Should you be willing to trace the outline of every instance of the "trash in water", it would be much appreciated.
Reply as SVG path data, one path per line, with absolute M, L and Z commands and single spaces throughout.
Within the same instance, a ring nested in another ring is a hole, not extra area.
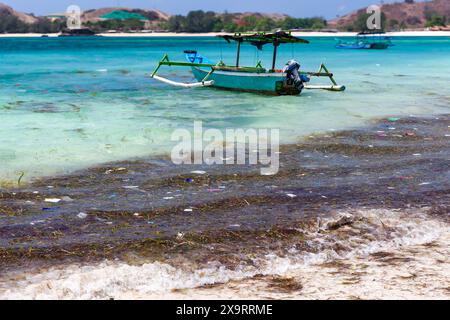
M 420 183 L 419 186 L 429 185 L 432 183 L 428 182 L 422 182 L 424 183 Z
M 395 122 L 401 119 L 399 118 L 392 117 L 387 119 L 387 120 L 391 122 Z
M 76 216 L 81 219 L 85 219 L 87 216 L 87 214 L 83 212 L 81 212 Z
M 41 211 L 52 211 L 57 210 L 60 208 L 58 207 L 49 208 L 45 207 L 41 209 L 43 210 Z
M 61 199 L 55 198 L 47 198 L 46 197 L 45 202 L 54 203 L 58 203 L 62 200 Z
M 195 171 L 191 171 L 192 175 L 193 174 L 203 175 L 207 173 L 204 171 L 199 170 Z
M 191 178 L 187 178 L 186 180 L 185 178 L 185 182 L 189 183 L 193 183 L 191 182 L 195 181 Z
M 128 170 L 127 169 L 127 168 L 120 167 L 122 168 L 117 168 L 106 170 L 105 173 L 107 175 L 113 173 L 120 173 L 120 172 L 122 173 Z
M 289 197 L 291 198 L 295 198 L 298 196 L 294 194 L 285 194 Z
M 166 200 L 170 200 L 175 198 L 173 197 L 165 197 L 162 199 Z
M 417 153 L 418 154 L 413 154 L 413 156 L 421 156 L 421 154 Z
M 177 238 L 180 239 L 182 239 L 184 236 L 184 234 L 180 232 L 180 233 L 177 234 Z
M 123 188 L 128 189 L 137 189 L 140 187 L 138 186 L 123 186 Z
M 66 202 L 73 202 L 74 200 L 68 196 L 63 196 L 61 199 Z
M 223 190 L 221 189 L 208 189 L 208 192 L 220 192 Z
M 184 212 L 193 212 L 193 209 L 189 208 L 188 209 L 184 209 Z

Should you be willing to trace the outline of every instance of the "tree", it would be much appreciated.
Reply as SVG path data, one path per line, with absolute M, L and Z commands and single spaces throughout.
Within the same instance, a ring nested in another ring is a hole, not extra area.
M 435 14 L 434 14 L 427 18 L 426 27 L 442 26 L 446 26 L 447 24 L 447 20 L 446 16 L 442 16 Z

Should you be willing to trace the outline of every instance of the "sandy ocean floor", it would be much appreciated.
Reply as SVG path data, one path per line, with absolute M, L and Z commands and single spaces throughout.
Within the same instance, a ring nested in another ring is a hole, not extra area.
M 165 159 L 146 159 L 109 164 L 58 177 L 42 178 L 18 189 L 0 190 L 0 299 L 149 299 L 187 298 L 216 299 L 272 298 L 277 299 L 420 299 L 450 299 L 449 228 L 450 206 L 449 135 L 450 115 L 423 118 L 411 117 L 381 119 L 364 128 L 310 136 L 296 144 L 283 146 L 280 155 L 281 169 L 277 176 L 261 176 L 257 167 L 239 166 L 175 166 Z

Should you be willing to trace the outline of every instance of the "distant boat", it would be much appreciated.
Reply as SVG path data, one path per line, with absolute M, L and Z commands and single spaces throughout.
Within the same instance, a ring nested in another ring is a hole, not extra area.
M 81 37 L 90 36 L 97 36 L 95 32 L 87 28 L 82 28 L 80 29 L 71 29 L 65 30 L 61 35 L 60 33 L 59 37 L 72 37 L 83 36 Z
M 170 61 L 166 54 L 156 68 L 151 77 L 157 80 L 170 85 L 188 88 L 201 87 L 213 87 L 221 89 L 251 92 L 279 95 L 299 95 L 303 89 L 320 89 L 332 91 L 344 91 L 345 87 L 336 83 L 331 72 L 322 64 L 317 72 L 300 71 L 300 64 L 294 60 L 288 61 L 283 70 L 276 69 L 277 48 L 282 44 L 291 43 L 309 43 L 309 41 L 295 37 L 285 31 L 279 31 L 275 33 L 237 33 L 233 35 L 226 35 L 220 36 L 228 42 L 235 41 L 237 45 L 236 65 L 227 65 L 222 61 L 217 63 L 209 60 L 194 50 L 185 51 L 187 62 L 180 62 Z M 263 46 L 269 44 L 273 44 L 273 54 L 272 65 L 270 69 L 265 69 L 259 61 L 256 66 L 239 66 L 241 43 L 248 43 L 261 50 Z M 190 67 L 198 83 L 180 83 L 156 75 L 161 66 L 177 66 Z M 326 77 L 331 81 L 331 85 L 309 85 L 310 77 Z
M 341 49 L 370 49 L 381 50 L 386 49 L 394 45 L 391 40 L 391 37 L 386 36 L 384 32 L 374 31 L 376 32 L 363 32 L 359 33 L 353 41 L 348 41 L 340 39 L 337 39 L 338 43 L 337 42 L 336 48 Z

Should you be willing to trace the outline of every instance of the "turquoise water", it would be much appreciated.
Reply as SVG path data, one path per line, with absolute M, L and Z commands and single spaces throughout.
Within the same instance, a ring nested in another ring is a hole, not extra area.
M 233 64 L 235 47 L 213 38 L 119 38 L 65 39 L 47 38 L 25 39 L 0 39 L 0 180 L 16 180 L 21 172 L 25 172 L 25 179 L 46 175 L 60 174 L 100 163 L 165 153 L 169 152 L 174 143 L 169 140 L 174 128 L 191 128 L 194 120 L 203 120 L 205 126 L 219 128 L 280 128 L 282 142 L 292 142 L 310 133 L 348 128 L 363 125 L 372 118 L 393 115 L 428 115 L 449 112 L 450 90 L 450 38 L 399 38 L 394 40 L 396 46 L 384 51 L 338 50 L 334 48 L 334 39 L 315 38 L 310 45 L 287 45 L 280 50 L 278 68 L 294 55 L 305 69 L 315 71 L 323 61 L 335 75 L 338 83 L 348 86 L 345 93 L 307 91 L 300 97 L 272 97 L 207 89 L 178 89 L 150 80 L 148 75 L 165 52 L 174 60 L 183 60 L 183 49 L 195 49 L 212 59 L 222 59 L 227 63 Z M 259 57 L 266 67 L 270 66 L 272 51 L 267 48 L 257 56 L 253 47 L 243 46 L 241 64 L 254 65 Z M 189 70 L 181 68 L 163 68 L 160 73 L 170 78 L 187 82 L 193 80 Z

